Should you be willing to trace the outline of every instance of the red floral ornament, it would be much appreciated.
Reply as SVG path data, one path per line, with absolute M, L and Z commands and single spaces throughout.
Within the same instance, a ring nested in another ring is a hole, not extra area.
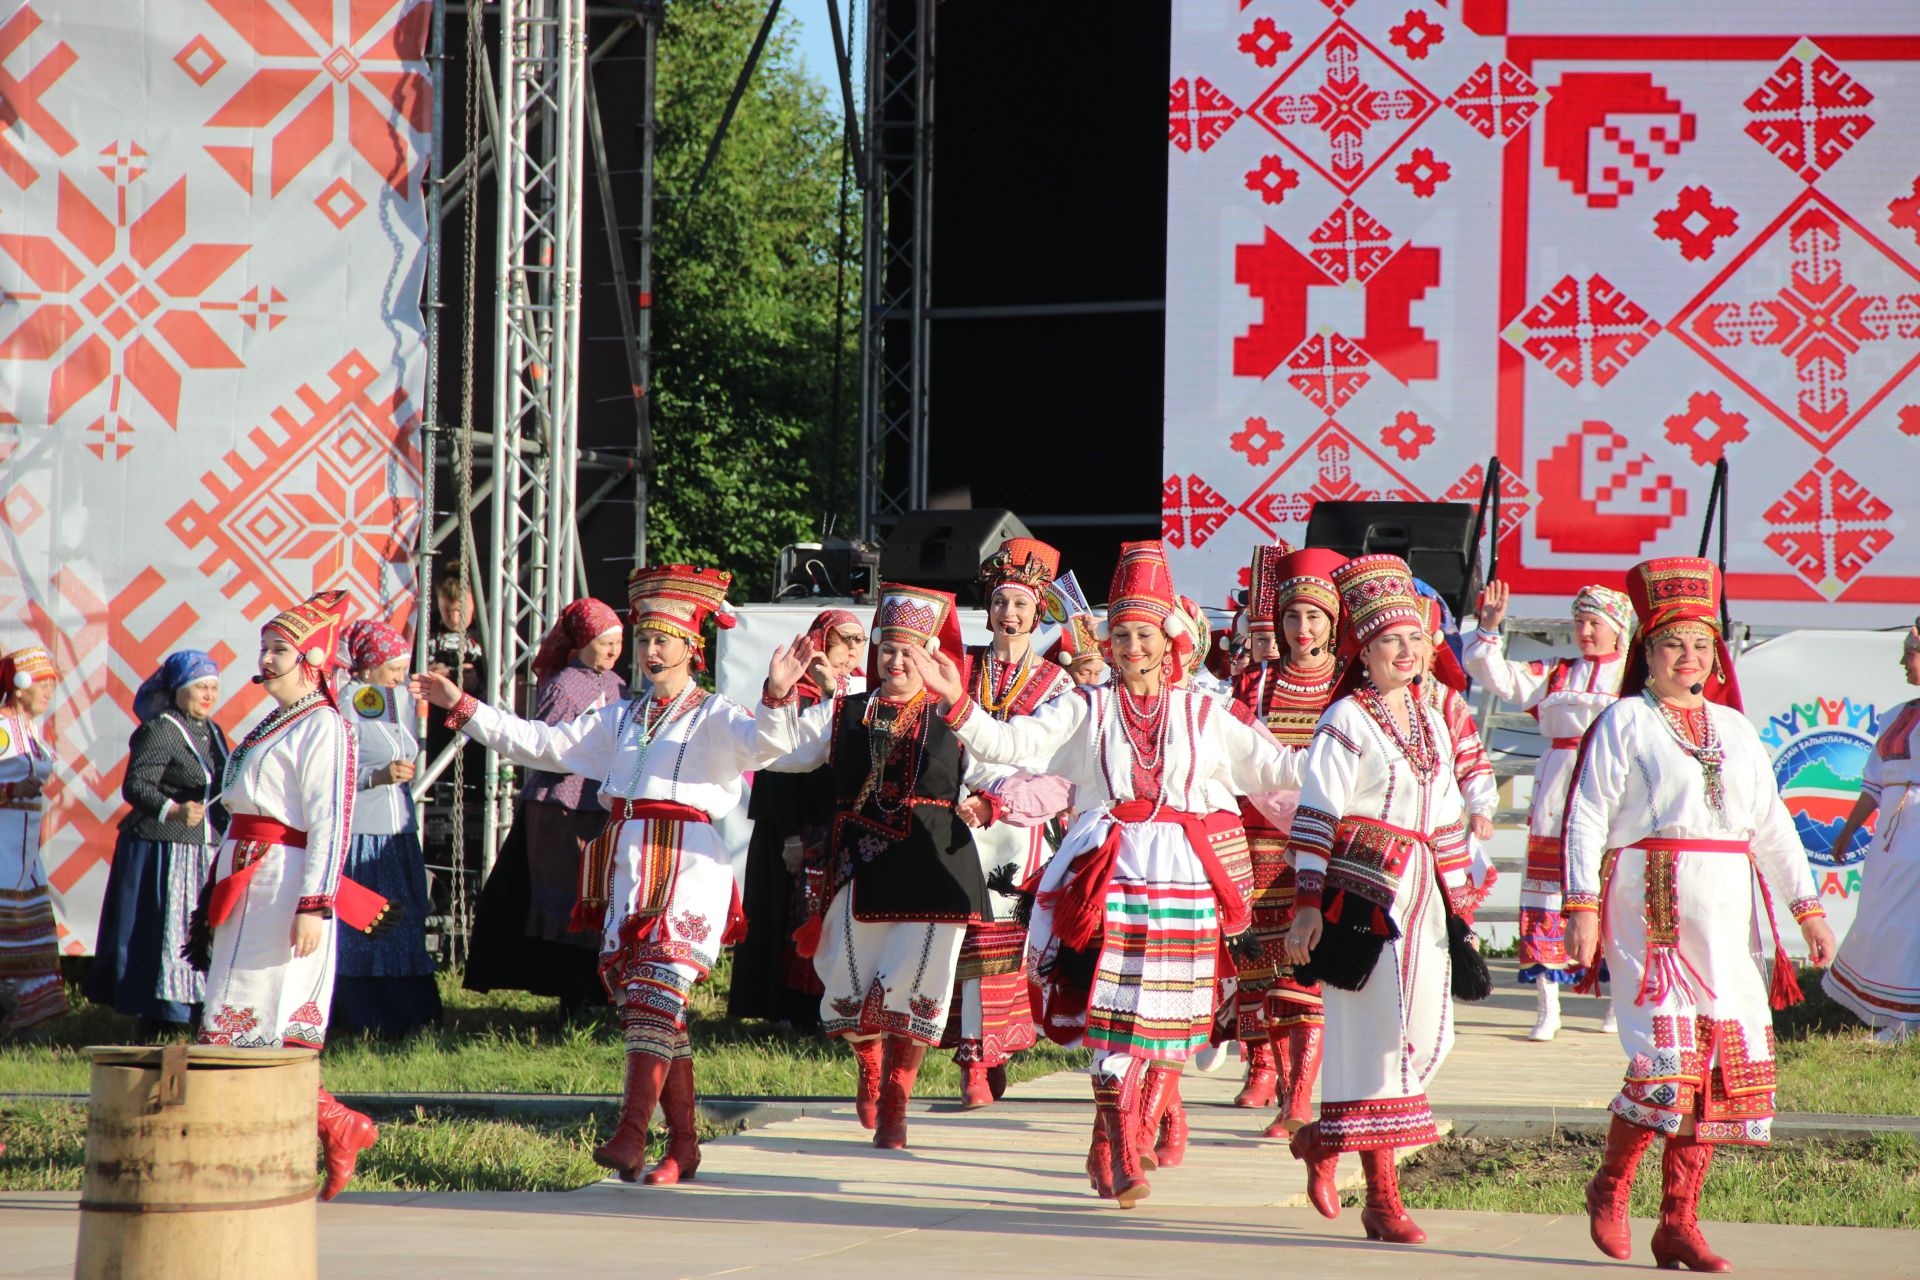
M 1239 36 L 1238 47 L 1240 51 L 1251 56 L 1258 67 L 1271 68 L 1277 64 L 1279 54 L 1292 48 L 1292 40 L 1289 34 L 1278 30 L 1272 18 L 1263 16 L 1255 20 L 1252 30 Z
M 1266 465 L 1271 455 L 1284 447 L 1285 440 L 1281 432 L 1270 428 L 1265 417 L 1250 417 L 1245 420 L 1243 427 L 1230 438 L 1229 444 L 1234 451 L 1243 455 L 1249 464 L 1257 467 Z
M 1248 190 L 1258 193 L 1266 204 L 1277 205 L 1283 202 L 1287 193 L 1300 185 L 1300 176 L 1298 171 L 1288 168 L 1278 155 L 1268 155 L 1263 157 L 1260 163 L 1245 175 L 1245 185 Z
M 1408 161 L 1397 165 L 1395 172 L 1396 180 L 1410 188 L 1416 198 L 1429 198 L 1435 195 L 1439 186 L 1451 178 L 1451 166 L 1448 162 L 1436 159 L 1431 148 L 1420 147 L 1413 150 Z
M 1393 423 L 1382 428 L 1379 435 L 1382 445 L 1394 449 L 1403 462 L 1417 459 L 1425 447 L 1433 443 L 1436 437 L 1434 428 L 1418 420 L 1417 415 L 1411 410 L 1398 413 Z
M 1738 218 L 1735 210 L 1714 203 L 1712 192 L 1706 186 L 1689 186 L 1680 190 L 1674 207 L 1658 211 L 1654 217 L 1655 236 L 1677 245 L 1683 258 L 1688 261 L 1703 261 L 1711 257 L 1720 239 L 1738 231 Z
M 1432 22 L 1424 10 L 1411 9 L 1406 11 L 1402 22 L 1389 30 L 1389 40 L 1403 51 L 1410 60 L 1424 60 L 1431 48 L 1444 42 L 1444 30 L 1437 24 Z

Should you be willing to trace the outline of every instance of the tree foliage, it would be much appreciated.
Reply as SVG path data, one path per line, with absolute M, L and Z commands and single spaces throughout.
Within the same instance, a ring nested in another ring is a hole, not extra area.
M 830 504 L 851 509 L 853 448 L 834 444 L 853 429 L 857 333 L 849 322 L 842 351 L 843 412 L 834 420 L 834 359 L 841 224 L 841 126 L 822 89 L 805 77 L 784 23 L 772 36 L 697 201 L 689 201 L 696 175 L 764 12 L 762 4 L 689 0 L 666 6 L 657 85 L 657 112 L 653 428 L 657 466 L 649 506 L 649 558 L 715 565 L 736 573 L 736 599 L 765 598 L 779 548 L 815 533 Z M 848 205 L 847 241 L 857 246 L 858 206 Z M 845 288 L 857 288 L 858 271 L 847 271 Z M 841 484 L 828 474 L 840 462 Z

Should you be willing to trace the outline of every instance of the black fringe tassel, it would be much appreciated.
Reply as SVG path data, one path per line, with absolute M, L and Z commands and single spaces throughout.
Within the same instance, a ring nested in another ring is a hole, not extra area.
M 1472 933 L 1465 920 L 1449 911 L 1447 918 L 1448 945 L 1451 964 L 1451 988 L 1454 998 L 1468 1002 L 1479 1002 L 1488 999 L 1494 990 L 1489 969 L 1483 956 L 1471 943 Z
M 202 888 L 190 917 L 187 936 L 180 950 L 182 956 L 194 970 L 204 973 L 210 970 L 212 951 L 212 927 L 209 920 L 214 879 L 210 878 Z

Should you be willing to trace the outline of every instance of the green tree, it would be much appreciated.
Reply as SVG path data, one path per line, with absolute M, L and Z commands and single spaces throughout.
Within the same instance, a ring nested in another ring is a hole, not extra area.
M 831 501 L 850 524 L 852 447 L 835 448 L 835 435 L 853 430 L 856 333 L 849 323 L 843 353 L 843 412 L 833 421 L 842 162 L 841 125 L 823 90 L 804 76 L 784 24 L 774 32 L 698 200 L 689 204 L 692 185 L 765 9 L 760 3 L 686 1 L 669 5 L 659 46 L 655 319 L 654 436 L 657 467 L 649 506 L 649 558 L 715 565 L 736 573 L 736 599 L 765 599 L 778 549 L 815 533 Z M 857 245 L 858 207 L 848 207 L 848 244 Z M 837 457 L 845 473 L 837 486 L 829 474 Z M 857 288 L 858 272 L 849 270 L 845 287 Z

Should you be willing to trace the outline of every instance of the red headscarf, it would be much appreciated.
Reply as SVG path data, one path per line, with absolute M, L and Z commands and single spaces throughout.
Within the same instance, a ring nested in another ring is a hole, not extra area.
M 864 629 L 859 617 L 852 612 L 844 609 L 826 609 L 817 614 L 809 625 L 807 634 L 819 651 L 824 654 L 830 637 L 847 626 Z M 795 685 L 803 697 L 816 701 L 823 699 L 827 695 L 814 681 L 810 674 L 805 674 Z
M 564 607 L 557 621 L 545 637 L 532 665 L 536 679 L 548 679 L 566 667 L 578 652 L 600 636 L 622 627 L 618 614 L 609 606 L 591 597 L 572 601 Z
M 354 622 L 347 627 L 343 637 L 350 667 L 357 672 L 378 667 L 410 653 L 410 645 L 404 636 L 387 625 L 374 620 L 362 619 Z

